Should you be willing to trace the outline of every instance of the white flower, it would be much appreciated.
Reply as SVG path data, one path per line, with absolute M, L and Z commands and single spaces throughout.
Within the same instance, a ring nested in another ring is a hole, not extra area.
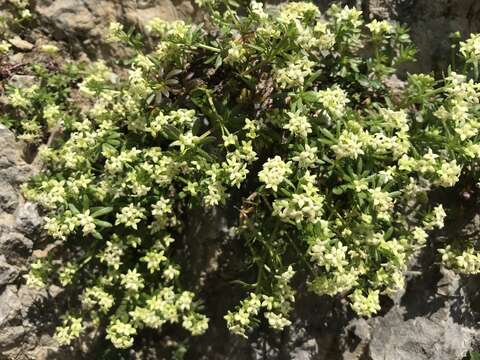
M 369 189 L 373 204 L 376 210 L 380 213 L 385 213 L 390 211 L 393 207 L 393 200 L 389 193 L 384 191 L 379 187 L 377 187 L 373 189 Z
M 442 204 L 438 205 L 433 209 L 432 213 L 428 214 L 423 222 L 425 229 L 430 230 L 436 227 L 436 228 L 441 229 L 444 227 L 444 221 L 447 215 L 442 205 L 440 205 Z
M 439 177 L 439 182 L 441 186 L 446 187 L 452 187 L 458 182 L 462 168 L 456 162 L 456 160 L 452 160 L 451 162 L 442 162 L 441 167 L 438 171 L 437 169 L 437 174 Z
M 381 35 L 385 33 L 387 34 L 391 32 L 392 32 L 393 28 L 392 24 L 385 20 L 379 21 L 375 19 L 365 26 L 375 35 Z
M 120 41 L 126 36 L 123 25 L 117 22 L 113 22 L 109 24 L 109 27 L 107 31 L 106 38 L 107 42 L 115 42 Z
M 72 316 L 68 316 L 63 322 L 63 326 L 57 328 L 54 336 L 60 345 L 70 345 L 72 341 L 80 335 L 84 328 L 82 318 L 77 318 Z
M 96 227 L 94 222 L 94 218 L 90 215 L 90 210 L 87 210 L 83 213 L 81 213 L 77 215 L 77 216 L 79 223 L 83 228 L 83 235 L 87 235 L 94 232 Z
M 265 317 L 268 321 L 269 326 L 273 329 L 278 331 L 283 330 L 286 326 L 290 326 L 292 322 L 287 319 L 281 314 L 277 314 L 269 311 L 265 313 Z
M 325 109 L 329 114 L 339 118 L 345 114 L 346 106 L 350 102 L 345 91 L 336 85 L 332 87 L 316 92 L 317 100 Z
M 106 313 L 110 310 L 114 303 L 114 297 L 110 294 L 100 287 L 96 286 L 89 288 L 87 288 L 83 294 L 82 299 L 82 305 L 88 309 L 92 309 L 96 305 L 100 306 L 101 311 Z
M 7 53 L 10 49 L 12 45 L 6 41 L 4 40 L 0 42 L 0 54 L 2 54 Z
M 347 130 L 343 130 L 338 140 L 337 144 L 331 147 L 335 154 L 337 159 L 348 158 L 357 159 L 359 155 L 363 155 L 364 151 L 362 148 L 363 145 L 359 136 L 352 132 Z
M 209 319 L 205 316 L 206 315 L 193 313 L 188 315 L 183 318 L 182 326 L 186 329 L 190 331 L 193 336 L 195 336 L 203 334 L 208 329 L 208 325 Z
M 276 81 L 280 88 L 285 89 L 296 87 L 300 87 L 304 85 L 305 78 L 313 73 L 314 62 L 311 61 L 305 57 L 288 63 L 286 67 L 276 69 L 274 75 Z
M 121 283 L 125 288 L 126 290 L 134 292 L 138 292 L 139 290 L 143 289 L 144 285 L 144 282 L 142 277 L 140 273 L 138 273 L 137 269 L 132 269 L 134 270 L 128 270 L 127 274 L 122 274 L 120 275 L 121 279 Z
M 141 220 L 145 218 L 144 209 L 131 203 L 127 206 L 122 208 L 120 213 L 116 213 L 116 220 L 115 225 L 122 224 L 126 227 L 130 227 L 136 229 Z
M 290 166 L 290 162 L 286 163 L 277 155 L 273 159 L 269 159 L 266 163 L 263 164 L 263 170 L 259 172 L 258 176 L 260 181 L 266 184 L 267 189 L 271 188 L 275 192 L 278 190 L 278 186 L 292 173 Z
M 258 17 L 260 20 L 264 20 L 268 18 L 268 16 L 265 12 L 263 3 L 257 2 L 258 1 L 253 1 L 250 3 L 250 7 L 251 13 Z
M 230 45 L 231 45 L 227 52 L 227 55 L 225 59 L 225 62 L 229 64 L 233 64 L 245 61 L 246 59 L 246 54 L 247 52 L 245 48 L 240 42 L 236 41 L 232 41 Z
M 307 144 L 305 144 L 304 149 L 300 152 L 295 153 L 295 155 L 292 159 L 293 161 L 298 162 L 298 167 L 303 168 L 315 167 L 316 163 L 317 163 L 318 159 L 317 155 L 318 149 L 317 147 L 311 147 Z
M 423 245 L 426 243 L 428 236 L 428 235 L 425 230 L 420 227 L 415 227 L 412 232 L 413 238 L 419 245 Z
M 181 134 L 180 135 L 178 140 L 173 142 L 170 146 L 177 146 L 179 147 L 181 152 L 185 152 L 189 149 L 194 147 L 201 139 L 201 137 L 193 135 L 192 131 L 188 131 L 187 133 Z
M 147 252 L 145 256 L 141 258 L 141 261 L 143 261 L 147 263 L 147 267 L 150 272 L 152 273 L 157 270 L 159 269 L 161 263 L 166 261 L 167 259 L 165 255 L 163 250 L 158 250 L 154 249 L 148 252 Z
M 468 39 L 464 42 L 460 42 L 460 52 L 468 62 L 473 63 L 478 62 L 480 59 L 480 34 L 471 34 L 469 39 Z
M 294 136 L 298 136 L 304 138 L 308 137 L 308 134 L 312 132 L 312 128 L 307 116 L 301 115 L 298 111 L 294 113 L 290 112 L 287 112 L 289 119 L 288 123 L 283 126 L 283 128 L 289 130 Z
M 361 290 L 357 288 L 350 297 L 352 302 L 351 307 L 358 315 L 363 316 L 370 316 L 376 313 L 380 310 L 379 295 L 379 290 L 369 290 L 366 297 Z
M 305 2 L 288 2 L 290 3 L 285 3 L 280 6 L 280 13 L 277 18 L 280 23 L 290 24 L 298 20 L 302 20 L 308 17 L 314 17 L 319 16 L 320 12 L 317 6 L 311 3 Z
M 343 270 L 344 266 L 348 265 L 348 261 L 346 259 L 346 255 L 349 247 L 343 245 L 340 241 L 329 247 L 323 240 L 319 240 L 311 247 L 310 254 L 312 258 L 319 266 L 323 266 L 329 272 L 332 268 L 341 271 Z
M 107 334 L 106 338 L 109 339 L 116 348 L 122 349 L 131 347 L 133 344 L 133 338 L 132 336 L 136 334 L 136 330 L 131 324 L 123 322 L 119 319 L 117 319 L 108 326 L 107 330 Z

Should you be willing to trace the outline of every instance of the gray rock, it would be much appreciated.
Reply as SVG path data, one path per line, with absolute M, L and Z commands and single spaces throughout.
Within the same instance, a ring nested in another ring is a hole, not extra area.
M 37 205 L 33 203 L 27 201 L 22 203 L 16 210 L 16 226 L 17 230 L 24 234 L 29 235 L 34 235 L 37 230 L 42 223 L 42 219 L 39 215 Z
M 427 360 L 434 359 L 443 360 L 462 359 L 471 348 L 473 339 L 478 335 L 473 329 L 466 328 L 459 324 L 455 324 L 449 314 L 448 309 L 442 309 L 428 317 L 419 317 L 405 321 L 400 309 L 396 309 L 374 323 L 372 333 L 368 348 L 368 354 L 372 360 Z
M 26 75 L 14 74 L 9 80 L 9 82 L 12 86 L 22 88 L 28 88 L 32 86 L 36 83 L 36 79 L 35 77 L 30 75 Z
M 291 351 L 291 356 L 292 360 L 311 360 L 313 357 L 313 355 L 318 353 L 318 348 L 319 344 L 317 343 L 316 339 L 312 338 L 305 341 L 302 345 L 302 346 L 294 348 L 292 352 Z
M 0 124 L 0 142 L 1 146 L 0 153 L 0 169 L 4 169 L 11 166 L 16 163 L 19 159 L 19 151 L 21 147 L 16 141 L 14 136 L 12 132 L 7 128 L 4 125 Z
M 16 36 L 9 40 L 9 41 L 16 49 L 25 51 L 29 51 L 33 49 L 34 47 L 34 45 L 27 41 L 22 39 L 18 36 Z
M 3 212 L 11 213 L 14 212 L 18 205 L 18 196 L 15 190 L 12 185 L 6 182 L 0 180 L 0 213 Z
M 410 71 L 420 72 L 440 71 L 448 66 L 451 60 L 451 56 L 449 35 L 459 30 L 464 38 L 470 33 L 480 31 L 480 2 L 472 0 L 362 0 L 362 8 L 368 18 L 379 18 L 395 20 L 408 26 L 413 40 L 419 50 L 417 55 L 418 61 L 406 67 Z
M 0 255 L 0 289 L 4 286 L 11 283 L 18 277 L 19 273 L 19 269 L 16 267 L 8 263 L 4 255 Z
M 1 332 L 5 331 L 7 323 L 16 317 L 20 313 L 22 305 L 17 295 L 16 289 L 14 285 L 8 285 L 3 291 L 0 295 L 0 326 Z
M 5 255 L 10 259 L 14 258 L 16 256 L 26 260 L 31 253 L 33 246 L 32 240 L 26 237 L 21 233 L 6 231 L 0 227 L 0 252 Z M 12 227 L 15 223 L 13 221 Z M 11 220 L 14 221 L 14 218 Z
M 109 24 L 114 20 L 130 26 L 134 25 L 143 28 L 149 20 L 155 17 L 159 17 L 165 20 L 176 20 L 181 15 L 170 0 L 121 0 L 117 1 L 103 0 L 59 0 L 55 1 L 47 0 L 38 0 L 36 4 L 36 11 L 40 16 L 40 20 L 48 27 L 52 28 L 52 35 L 58 40 L 68 40 L 70 45 L 81 51 L 85 51 L 93 58 L 110 55 L 121 50 L 108 45 L 104 40 Z M 182 6 L 183 11 L 188 11 L 188 6 Z
M 27 330 L 25 327 L 20 325 L 21 326 L 15 326 L 9 327 L 5 329 L 0 334 L 0 351 L 3 351 L 14 348 L 22 341 L 25 334 Z

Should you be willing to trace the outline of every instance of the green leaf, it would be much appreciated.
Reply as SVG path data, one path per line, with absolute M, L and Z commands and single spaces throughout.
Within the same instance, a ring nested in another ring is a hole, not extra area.
M 324 128 L 320 128 L 321 133 L 329 139 L 335 141 L 335 143 L 337 139 L 336 138 L 330 131 Z
M 476 352 L 471 352 L 469 353 L 470 357 L 470 360 L 480 360 L 480 353 Z
M 104 221 L 96 219 L 95 218 L 94 223 L 97 225 L 103 228 L 109 228 L 113 226 L 111 223 Z
M 111 207 L 103 207 L 98 210 L 94 211 L 91 216 L 95 218 L 98 217 L 105 215 L 113 211 L 113 208 Z
M 217 56 L 215 60 L 215 69 L 217 69 L 221 67 L 223 63 L 223 60 L 221 56 Z
M 76 208 L 74 204 L 69 203 L 68 206 L 70 210 L 71 210 L 73 214 L 78 215 L 76 214 L 80 214 L 80 211 Z
M 336 195 L 340 195 L 344 193 L 344 191 L 343 187 L 336 187 L 332 189 L 332 192 Z
M 84 195 L 82 201 L 83 210 L 86 210 L 90 208 L 90 202 L 88 196 Z
M 312 103 L 317 101 L 318 97 L 317 92 L 313 91 L 307 91 L 302 94 L 302 99 L 306 102 Z
M 92 234 L 94 238 L 99 239 L 97 240 L 102 240 L 103 238 L 103 237 L 98 231 L 94 231 Z

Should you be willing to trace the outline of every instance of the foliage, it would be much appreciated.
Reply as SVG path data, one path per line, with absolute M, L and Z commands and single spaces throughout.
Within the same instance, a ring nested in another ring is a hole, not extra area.
M 471 351 L 470 353 L 469 351 L 469 359 L 472 360 L 476 360 L 480 359 L 480 353 Z
M 298 284 L 306 284 L 314 294 L 346 297 L 359 316 L 372 316 L 380 310 L 380 295 L 389 296 L 404 287 L 404 275 L 412 258 L 426 245 L 429 231 L 443 227 L 446 213 L 442 205 L 430 207 L 427 195 L 434 189 L 455 187 L 462 176 L 476 179 L 480 154 L 479 133 L 478 36 L 460 44 L 465 66 L 460 74 L 450 69 L 441 81 L 424 74 L 409 75 L 404 88 L 393 91 L 388 84 L 400 64 L 413 59 L 414 49 L 404 27 L 377 19 L 365 25 L 360 10 L 333 6 L 323 16 L 314 4 L 293 2 L 265 9 L 261 3 L 252 2 L 245 13 L 230 2 L 201 1 L 210 14 L 205 26 L 153 19 L 148 31 L 155 44 L 150 50 L 134 32 L 125 32 L 121 24 L 113 23 L 106 38 L 131 47 L 134 53 L 127 76 L 98 61 L 84 71 L 60 73 L 59 87 L 50 87 L 48 78 L 31 95 L 30 89 L 10 88 L 10 105 L 23 111 L 44 132 L 60 125 L 64 135 L 40 154 L 47 168 L 24 189 L 25 196 L 42 204 L 48 214 L 45 226 L 54 244 L 47 257 L 36 260 L 26 279 L 33 286 L 43 286 L 52 281 L 74 290 L 80 301 L 57 331 L 57 340 L 68 345 L 89 326 L 106 326 L 106 337 L 118 348 L 129 348 L 141 328 L 161 329 L 165 323 L 179 324 L 193 335 L 200 335 L 209 327 L 199 297 L 185 287 L 184 270 L 179 267 L 186 243 L 186 219 L 193 209 L 236 208 L 233 242 L 241 239 L 247 254 L 243 265 L 254 273 L 255 279 L 240 273 L 238 280 L 244 284 L 245 299 L 224 316 L 231 332 L 244 336 L 260 321 L 279 331 L 289 325 Z M 479 273 L 480 262 L 473 243 L 452 242 L 440 250 L 443 263 L 466 273 Z M 40 139 L 22 122 L 12 125 L 26 142 Z M 70 80 L 83 75 L 78 85 Z M 72 98 L 70 88 L 81 94 Z

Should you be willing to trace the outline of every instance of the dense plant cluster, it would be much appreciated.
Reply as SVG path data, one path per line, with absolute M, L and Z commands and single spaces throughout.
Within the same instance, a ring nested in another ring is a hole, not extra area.
M 130 47 L 134 53 L 128 71 L 112 69 L 103 62 L 92 63 L 84 72 L 76 68 L 58 73 L 57 88 L 44 81 L 34 88 L 11 88 L 6 92 L 20 122 L 8 121 L 24 141 L 40 143 L 53 128 L 61 128 L 62 136 L 39 152 L 46 168 L 25 187 L 24 194 L 47 209 L 45 228 L 55 244 L 47 257 L 36 260 L 26 278 L 29 285 L 41 287 L 52 281 L 78 290 L 80 306 L 73 308 L 56 334 L 60 344 L 70 344 L 88 326 L 106 326 L 106 337 L 118 348 L 129 348 L 141 328 L 161 329 L 165 323 L 178 324 L 196 336 L 209 328 L 200 298 L 184 287 L 183 272 L 179 265 L 185 240 L 185 220 L 193 209 L 237 208 L 233 238 L 243 241 L 245 268 L 253 269 L 254 277 L 239 278 L 245 283 L 245 299 L 225 315 L 226 325 L 235 334 L 247 336 L 250 329 L 262 321 L 278 331 L 289 325 L 298 283 L 306 284 L 314 294 L 346 297 L 358 316 L 372 316 L 380 310 L 380 298 L 404 287 L 405 272 L 411 260 L 428 241 L 428 232 L 443 227 L 446 211 L 442 205 L 429 206 L 429 191 L 456 186 L 462 175 L 476 179 L 480 151 L 478 118 L 480 91 L 477 81 L 480 56 L 480 39 L 476 34 L 459 46 L 466 67 L 458 73 L 450 69 L 440 81 L 427 74 L 409 75 L 404 87 L 393 92 L 388 83 L 400 64 L 413 59 L 414 51 L 406 30 L 397 24 L 375 20 L 365 23 L 359 10 L 333 5 L 324 15 L 311 3 L 293 2 L 267 8 L 255 1 L 239 12 L 230 2 L 200 1 L 209 14 L 206 26 L 156 20 L 150 22 L 148 44 L 115 22 L 106 38 Z M 473 243 L 452 242 L 439 254 L 446 265 L 470 274 L 480 272 L 480 259 Z

